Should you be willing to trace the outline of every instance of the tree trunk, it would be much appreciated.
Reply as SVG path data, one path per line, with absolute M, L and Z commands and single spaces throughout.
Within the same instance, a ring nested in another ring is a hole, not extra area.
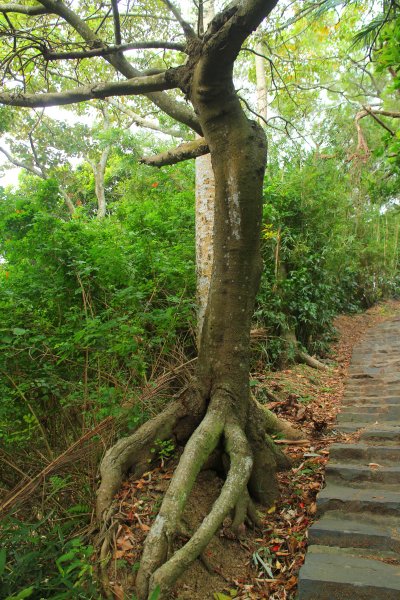
M 181 88 L 191 101 L 198 116 L 205 139 L 209 147 L 215 182 L 215 196 L 213 250 L 214 257 L 207 306 L 202 327 L 196 381 L 188 394 L 152 421 L 146 424 L 127 440 L 122 440 L 107 453 L 101 469 L 102 481 L 99 492 L 98 515 L 103 516 L 120 479 L 119 475 L 111 479 L 117 468 L 124 470 L 133 461 L 135 472 L 140 471 L 144 455 L 149 452 L 152 438 L 167 439 L 173 436 L 181 440 L 189 438 L 153 525 L 146 539 L 136 583 L 138 598 L 144 600 L 160 593 L 159 598 L 167 598 L 179 576 L 203 551 L 225 518 L 230 514 L 233 531 L 241 531 L 246 520 L 257 521 L 253 499 L 267 506 L 274 502 L 278 492 L 275 474 L 277 469 L 288 467 L 289 462 L 268 436 L 276 424 L 251 397 L 249 383 L 250 349 L 250 328 L 262 267 L 260 244 L 263 180 L 266 162 L 266 143 L 264 131 L 257 123 L 248 120 L 242 109 L 233 84 L 233 64 L 241 45 L 236 23 L 243 27 L 242 38 L 250 33 L 275 2 L 267 3 L 263 0 L 252 0 L 246 3 L 228 7 L 222 18 L 213 20 L 217 35 L 208 29 L 203 40 L 193 40 L 188 62 L 182 72 Z M 181 522 L 183 512 L 198 473 L 215 450 L 219 455 L 227 476 L 220 495 L 198 529 L 183 547 L 176 549 L 175 540 L 184 529 Z M 254 18 L 247 20 L 245 5 Z
M 261 126 L 265 126 L 268 115 L 268 91 L 265 67 L 265 59 L 261 56 L 265 50 L 263 45 L 259 40 L 256 45 L 255 63 L 256 71 L 257 99 L 257 112 L 259 116 L 258 121 Z
M 250 496 L 266 505 L 272 504 L 277 494 L 275 471 L 278 465 L 286 465 L 284 458 L 266 442 L 266 425 L 260 408 L 251 400 L 249 386 L 250 326 L 261 273 L 260 232 L 262 209 L 262 188 L 266 159 L 266 145 L 264 133 L 257 124 L 248 120 L 242 110 L 233 85 L 231 72 L 215 72 L 200 59 L 194 70 L 191 86 L 191 98 L 210 149 L 215 182 L 214 259 L 207 306 L 202 330 L 198 364 L 198 391 L 207 408 L 205 416 L 187 444 L 155 522 L 147 538 L 137 579 L 138 596 L 143 599 L 159 587 L 164 597 L 187 565 L 202 552 L 225 517 L 232 511 L 232 524 L 235 529 L 243 524 L 251 506 Z M 179 530 L 181 514 L 198 472 L 211 452 L 219 445 L 222 439 L 230 465 L 222 492 L 208 516 L 186 545 L 177 551 L 165 562 L 173 547 L 174 537 Z
M 97 211 L 97 218 L 100 219 L 104 218 L 106 215 L 106 203 L 104 181 L 105 171 L 107 162 L 111 148 L 108 145 L 102 152 L 100 159 L 98 164 L 93 164 L 93 170 L 95 181 L 95 192 L 98 206 Z
M 208 298 L 213 261 L 213 239 L 215 183 L 210 153 L 196 159 L 195 203 L 196 211 L 195 231 L 196 247 L 196 290 L 197 312 L 197 344 L 199 348 L 201 335 Z M 203 4 L 201 29 L 205 31 L 215 15 L 214 0 L 209 0 Z
M 59 188 L 61 196 L 62 196 L 66 205 L 71 216 L 74 215 L 75 211 L 75 207 L 71 199 L 68 194 L 64 189 L 60 188 Z

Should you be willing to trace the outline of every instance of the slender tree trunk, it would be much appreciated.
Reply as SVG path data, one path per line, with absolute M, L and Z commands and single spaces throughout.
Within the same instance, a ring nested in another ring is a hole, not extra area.
M 75 211 L 75 207 L 71 199 L 68 194 L 64 189 L 60 188 L 60 193 L 63 198 L 66 205 L 71 216 L 73 215 Z
M 196 247 L 196 289 L 197 311 L 197 342 L 200 347 L 201 334 L 208 298 L 213 260 L 213 239 L 215 183 L 210 153 L 196 159 L 195 203 L 196 209 L 195 231 Z M 214 0 L 207 0 L 202 7 L 202 21 L 201 28 L 205 31 L 215 15 Z
M 106 208 L 105 188 L 104 184 L 105 172 L 107 162 L 111 149 L 108 145 L 103 151 L 100 159 L 98 164 L 94 166 L 95 187 L 95 191 L 97 199 L 98 205 L 97 214 L 97 218 L 100 219 L 104 218 L 106 214 Z
M 265 126 L 268 116 L 268 90 L 266 72 L 265 68 L 266 62 L 264 58 L 260 55 L 264 54 L 265 49 L 261 41 L 258 41 L 256 45 L 255 65 L 256 69 L 257 100 L 257 112 L 259 116 L 258 121 L 261 126 Z

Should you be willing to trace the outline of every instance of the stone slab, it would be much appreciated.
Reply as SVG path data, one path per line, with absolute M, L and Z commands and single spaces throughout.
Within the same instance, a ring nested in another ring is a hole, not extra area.
M 329 447 L 330 454 L 330 458 L 337 461 L 358 461 L 365 464 L 372 462 L 376 462 L 380 464 L 396 466 L 396 464 L 400 465 L 400 445 L 391 446 L 385 445 L 372 445 L 357 443 L 359 444 L 334 444 Z
M 326 480 L 329 482 L 333 480 L 345 482 L 349 484 L 356 482 L 364 482 L 366 485 L 370 482 L 389 484 L 397 484 L 400 491 L 400 467 L 396 466 L 384 466 L 377 463 L 372 463 L 372 465 L 355 463 L 352 464 L 329 461 L 326 467 Z
M 336 552 L 325 552 L 324 547 L 314 546 L 309 551 L 306 561 L 299 574 L 298 600 L 400 600 L 400 566 L 388 565 L 381 561 L 362 558 L 342 553 L 340 549 Z
M 318 493 L 317 500 L 317 505 L 318 513 L 322 514 L 329 510 L 336 510 L 338 509 L 350 512 L 355 512 L 368 511 L 378 514 L 384 514 L 400 516 L 400 486 L 397 485 L 393 486 L 378 487 L 379 484 L 369 483 L 367 487 L 352 487 L 329 482 L 327 486 Z
M 400 552 L 400 518 L 377 515 L 370 513 L 355 514 L 349 513 L 340 513 L 340 511 L 332 511 L 326 513 L 323 517 L 313 524 L 309 530 L 309 544 L 332 546 L 346 548 L 360 548 L 385 550 L 389 550 L 393 552 Z

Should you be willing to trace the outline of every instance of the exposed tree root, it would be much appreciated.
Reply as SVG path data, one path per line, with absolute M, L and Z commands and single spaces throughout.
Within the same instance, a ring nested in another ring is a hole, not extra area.
M 221 407 L 217 397 L 210 405 L 204 418 L 187 443 L 178 465 L 165 496 L 158 515 L 147 537 L 141 561 L 141 565 L 137 578 L 137 587 L 139 598 L 147 598 L 147 594 L 151 577 L 162 565 L 172 551 L 174 538 L 180 528 L 180 522 L 185 505 L 196 478 L 205 461 L 217 445 L 224 429 L 227 407 Z
M 286 439 L 295 440 L 303 439 L 305 436 L 304 432 L 294 427 L 287 421 L 279 417 L 262 405 L 255 400 L 260 410 L 263 414 L 264 424 L 265 430 L 268 435 L 279 434 L 283 434 Z
M 328 370 L 328 367 L 317 359 L 311 356 L 306 352 L 302 350 L 299 342 L 293 329 L 285 332 L 284 336 L 286 343 L 289 348 L 291 347 L 294 354 L 294 360 L 297 362 L 304 363 L 313 368 L 319 370 Z
M 113 447 L 108 450 L 103 459 L 100 467 L 101 483 L 97 493 L 97 517 L 100 521 L 111 504 L 113 497 L 120 487 L 123 478 L 130 469 L 137 477 L 147 470 L 152 457 L 151 450 L 155 440 L 165 440 L 173 438 L 179 443 L 184 443 L 190 436 L 193 430 L 201 419 L 205 411 L 205 403 L 201 402 L 198 394 L 192 393 L 190 400 L 190 410 L 187 405 L 187 400 L 179 400 L 172 403 L 158 415 L 140 427 L 134 434 L 118 441 Z
M 326 371 L 330 369 L 324 364 L 320 361 L 314 357 L 311 356 L 305 352 L 300 350 L 301 349 L 297 349 L 296 356 L 297 360 L 306 364 L 314 369 Z
M 145 598 L 157 588 L 161 590 L 163 598 L 171 590 L 176 580 L 183 572 L 203 551 L 225 518 L 238 504 L 242 507 L 241 499 L 252 470 L 253 463 L 251 449 L 244 432 L 235 417 L 227 416 L 227 408 L 231 404 L 223 401 L 221 392 L 212 402 L 205 418 L 189 440 L 156 520 L 146 541 L 137 582 L 139 598 Z M 189 492 L 206 457 L 217 444 L 223 433 L 225 450 L 230 459 L 230 466 L 227 477 L 220 494 L 209 513 L 187 543 L 179 549 L 165 562 L 166 555 L 176 530 L 176 525 L 181 517 Z M 247 511 L 242 513 L 244 519 Z
M 302 434 L 278 418 L 252 398 L 243 404 L 248 406 L 242 417 L 232 409 L 233 398 L 228 390 L 216 389 L 206 412 L 202 402 L 198 399 L 189 415 L 187 401 L 175 402 L 129 437 L 118 442 L 106 455 L 101 466 L 102 482 L 99 490 L 97 512 L 99 518 L 107 521 L 112 497 L 118 489 L 126 472 L 131 468 L 137 476 L 145 471 L 151 458 L 151 447 L 156 439 L 173 439 L 182 443 L 188 440 L 158 514 L 146 540 L 137 581 L 138 598 L 145 600 L 159 586 L 163 597 L 171 590 L 176 580 L 193 560 L 201 556 L 210 540 L 228 515 L 232 518 L 232 529 L 239 538 L 245 533 L 245 523 L 259 525 L 259 519 L 253 499 L 267 506 L 274 502 L 278 494 L 275 474 L 277 470 L 288 468 L 290 462 L 268 435 L 282 431 L 286 437 L 302 438 Z M 226 479 L 220 495 L 200 526 L 181 549 L 175 550 L 177 538 L 188 537 L 183 520 L 183 512 L 199 471 L 208 463 L 211 454 L 226 473 Z

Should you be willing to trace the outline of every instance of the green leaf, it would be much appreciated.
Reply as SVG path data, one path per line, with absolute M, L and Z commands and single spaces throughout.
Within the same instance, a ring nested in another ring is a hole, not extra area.
M 153 591 L 150 596 L 149 600 L 158 600 L 158 599 L 160 595 L 160 586 L 157 586 Z
M 16 327 L 12 329 L 12 333 L 17 336 L 19 336 L 23 335 L 28 332 L 27 331 L 26 329 L 18 328 L 20 327 Z
M 17 595 L 9 596 L 4 600 L 22 600 L 29 597 L 33 594 L 34 590 L 34 585 L 30 587 L 20 591 Z

